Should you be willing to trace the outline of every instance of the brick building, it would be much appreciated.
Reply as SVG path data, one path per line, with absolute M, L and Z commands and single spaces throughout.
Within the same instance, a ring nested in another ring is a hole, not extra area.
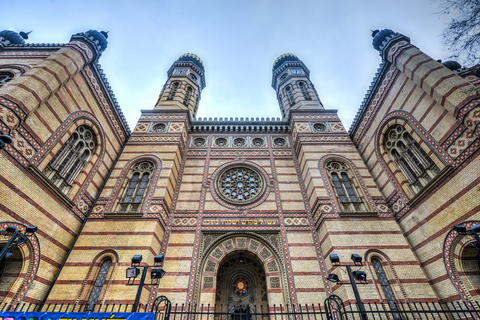
M 364 301 L 478 301 L 480 289 L 478 254 L 471 227 L 476 225 L 480 208 L 479 186 L 480 105 L 478 72 L 451 61 L 441 64 L 412 45 L 407 37 L 389 30 L 373 32 L 373 45 L 383 59 L 350 130 L 346 131 L 335 111 L 324 107 L 311 81 L 309 68 L 294 54 L 281 55 L 273 64 L 272 86 L 276 93 L 283 118 L 196 118 L 202 90 L 206 85 L 204 63 L 194 54 L 181 55 L 168 71 L 168 78 L 153 109 L 143 111 L 131 132 L 97 61 L 107 46 L 106 33 L 92 30 L 74 35 L 67 44 L 29 44 L 15 31 L 0 31 L 0 130 L 14 139 L 0 154 L 0 243 L 4 247 L 11 235 L 6 228 L 13 225 L 25 235 L 26 241 L 11 250 L 12 255 L 0 262 L 0 302 L 14 306 L 21 302 L 87 304 L 133 303 L 137 287 L 126 286 L 125 272 L 134 254 L 143 254 L 143 265 L 153 264 L 155 254 L 164 253 L 166 276 L 144 287 L 140 300 L 143 310 L 160 294 L 178 303 L 270 305 L 321 303 L 333 293 L 350 303 L 355 300 L 351 287 L 327 281 L 328 274 L 335 273 L 345 280 L 349 278 L 328 260 L 333 252 L 347 263 L 352 252 L 361 255 L 369 284 L 358 287 Z M 27 233 L 26 226 L 38 226 L 36 234 Z M 468 228 L 459 232 L 452 229 L 455 224 Z

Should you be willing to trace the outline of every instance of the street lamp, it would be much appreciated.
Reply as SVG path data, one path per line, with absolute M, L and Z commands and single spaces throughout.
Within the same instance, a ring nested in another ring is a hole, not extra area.
M 151 279 L 161 279 L 167 272 L 163 269 L 164 255 L 159 254 L 154 257 L 154 265 L 150 265 L 140 266 L 142 259 L 142 255 L 138 254 L 132 257 L 131 262 L 131 267 L 126 270 L 127 285 L 137 285 L 134 283 L 136 278 L 140 273 L 140 268 L 143 268 L 142 273 L 138 287 L 136 297 L 134 304 L 132 308 L 132 312 L 136 312 L 138 308 L 140 298 L 148 268 L 155 268 L 151 270 Z
M 6 259 L 10 258 L 13 254 L 12 252 L 15 248 L 24 243 L 28 240 L 28 237 L 33 235 L 37 230 L 37 226 L 30 226 L 26 227 L 26 234 L 20 232 L 16 226 L 10 225 L 5 230 L 6 233 L 11 236 L 7 243 L 0 252 L 0 261 L 3 261 L 4 257 Z
M 333 266 L 341 267 L 345 267 L 349 276 L 350 281 L 356 300 L 359 309 L 361 314 L 362 320 L 368 320 L 367 314 L 365 308 L 361 299 L 356 285 L 356 281 L 360 281 L 361 284 L 366 284 L 367 277 L 365 272 L 358 270 L 352 272 L 351 264 L 340 264 L 340 260 L 338 254 L 330 254 L 330 260 Z M 362 266 L 362 257 L 357 254 L 352 254 L 350 259 L 354 262 L 353 266 Z M 343 284 L 345 283 L 340 280 L 337 274 L 332 273 L 328 275 L 328 280 L 335 283 Z
M 2 150 L 5 146 L 7 144 L 11 144 L 13 140 L 12 139 L 9 135 L 0 135 L 0 150 Z

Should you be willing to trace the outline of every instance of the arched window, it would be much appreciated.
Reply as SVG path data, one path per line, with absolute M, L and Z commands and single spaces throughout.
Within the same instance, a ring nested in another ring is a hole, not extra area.
M 117 207 L 117 212 L 137 212 L 141 209 L 141 204 L 143 201 L 145 192 L 148 186 L 150 178 L 153 172 L 154 166 L 151 162 L 146 161 L 138 164 L 133 167 L 130 177 L 129 181 L 127 182 L 125 191 L 123 196 Z
M 95 136 L 92 129 L 87 126 L 83 125 L 78 127 L 48 164 L 44 170 L 44 174 L 63 192 L 67 194 L 76 178 L 84 166 L 85 166 L 95 150 Z
M 287 97 L 288 97 L 289 103 L 292 107 L 295 104 L 295 100 L 293 95 L 291 86 L 287 86 L 285 89 Z
M 95 305 L 96 305 L 99 298 L 106 279 L 112 263 L 112 261 L 109 257 L 102 262 L 99 273 L 98 274 L 94 283 L 94 286 L 92 290 L 88 299 L 86 310 L 87 311 L 94 311 Z
M 174 82 L 172 86 L 172 87 L 171 91 L 167 99 L 168 100 L 173 100 L 179 87 L 180 82 Z
M 187 106 L 188 106 L 189 101 L 193 91 L 193 88 L 190 86 L 188 86 L 187 89 L 184 100 L 183 99 L 183 104 Z
M 311 100 L 311 98 L 306 86 L 305 82 L 301 81 L 299 81 L 298 84 L 305 100 Z
M 347 212 L 359 212 L 366 211 L 365 206 L 361 198 L 358 194 L 355 187 L 355 182 L 351 177 L 348 171 L 348 167 L 344 163 L 337 161 L 330 161 L 326 166 L 327 171 L 331 181 L 331 183 L 335 192 L 342 211 Z
M 427 154 L 407 131 L 403 126 L 395 125 L 390 128 L 386 133 L 385 138 L 385 146 L 388 153 L 391 158 L 407 179 L 411 187 L 415 193 L 419 192 L 422 188 L 428 184 L 440 171 L 437 166 Z
M 0 87 L 7 83 L 9 81 L 13 79 L 14 78 L 14 74 L 9 72 L 0 72 Z
M 392 311 L 396 311 L 397 309 L 396 303 L 396 299 L 387 277 L 381 262 L 378 258 L 375 257 L 370 260 L 374 269 L 375 273 L 386 299 L 389 306 Z M 400 314 L 394 314 L 394 319 L 400 319 Z

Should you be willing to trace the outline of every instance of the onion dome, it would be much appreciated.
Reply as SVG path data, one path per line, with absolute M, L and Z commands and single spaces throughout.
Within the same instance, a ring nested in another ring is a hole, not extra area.
M 4 30 L 0 32 L 0 37 L 1 37 L 10 42 L 10 44 L 24 44 L 25 42 L 24 38 L 18 33 L 14 31 L 8 30 Z
M 204 73 L 204 65 L 202 61 L 197 55 L 189 53 L 187 53 L 182 55 L 176 60 L 179 61 L 189 61 L 195 63 Z
M 460 69 L 461 69 L 461 65 L 457 62 L 452 60 L 444 62 L 441 64 L 444 65 L 444 66 L 452 71 L 456 71 Z
M 93 38 L 94 41 L 102 52 L 106 49 L 108 43 L 107 39 L 108 37 L 108 33 L 104 31 L 99 32 L 96 30 L 90 30 L 86 32 L 85 31 L 85 35 L 91 38 Z
M 385 29 L 380 31 L 378 30 L 376 30 L 372 31 L 372 35 L 373 39 L 372 43 L 375 50 L 376 49 L 377 51 L 381 51 L 381 48 L 382 44 L 389 36 L 397 34 L 395 32 L 389 29 Z
M 278 57 L 275 61 L 273 65 L 272 71 L 275 72 L 275 70 L 285 62 L 288 61 L 302 61 L 295 55 L 290 53 L 286 53 Z

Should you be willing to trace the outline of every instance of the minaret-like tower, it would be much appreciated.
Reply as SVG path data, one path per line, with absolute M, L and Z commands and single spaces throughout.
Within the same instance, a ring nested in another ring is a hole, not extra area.
M 205 72 L 202 60 L 198 56 L 188 53 L 179 57 L 170 68 L 167 73 L 168 79 L 154 108 L 166 110 L 170 109 L 183 110 L 187 110 L 191 112 L 191 117 L 195 117 L 201 95 L 201 91 L 205 86 Z
M 283 117 L 287 117 L 290 110 L 319 110 L 324 108 L 313 85 L 310 80 L 309 76 L 310 72 L 303 62 L 295 55 L 287 53 L 278 57 L 273 65 L 272 87 L 276 90 L 278 100 Z

